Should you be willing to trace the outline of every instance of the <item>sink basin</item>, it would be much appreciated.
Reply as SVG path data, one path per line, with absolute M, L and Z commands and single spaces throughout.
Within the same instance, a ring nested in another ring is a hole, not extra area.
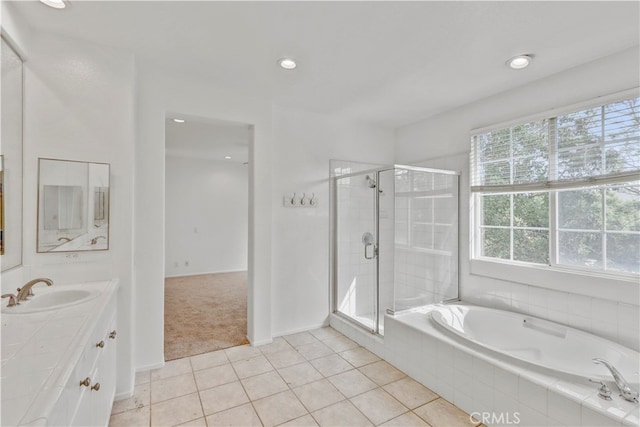
M 91 300 L 100 294 L 94 290 L 80 289 L 76 288 L 74 289 L 53 289 L 49 290 L 35 289 L 36 295 L 14 307 L 7 307 L 3 299 L 2 310 L 2 314 L 22 314 L 39 312 L 53 310 L 62 308 L 82 303 Z

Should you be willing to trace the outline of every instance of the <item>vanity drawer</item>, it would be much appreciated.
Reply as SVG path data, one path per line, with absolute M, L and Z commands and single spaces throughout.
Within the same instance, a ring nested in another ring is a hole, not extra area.
M 95 364 L 87 376 L 70 385 L 76 389 L 75 399 L 70 397 L 69 426 L 84 426 L 107 425 L 115 393 L 116 359 L 116 341 L 108 336 L 109 332 L 114 330 L 116 320 L 114 316 L 108 326 L 108 330 L 104 336 L 105 340 L 105 346 L 101 348 Z M 79 383 L 89 377 L 88 386 Z M 79 371 L 75 373 L 81 378 L 83 374 Z
M 88 420 L 87 413 L 93 414 L 96 410 L 96 405 L 91 402 L 98 400 L 103 401 L 105 396 L 113 393 L 110 389 L 115 390 L 115 358 L 116 338 L 110 338 L 110 334 L 115 330 L 116 319 L 115 304 L 109 304 L 107 309 L 103 313 L 90 337 L 78 362 L 65 388 L 65 392 L 68 404 L 67 409 L 67 414 L 70 425 L 93 425 L 92 423 L 86 424 Z M 107 372 L 100 367 L 113 363 L 114 369 L 110 377 L 106 376 Z M 100 383 L 99 389 L 96 389 L 96 383 Z

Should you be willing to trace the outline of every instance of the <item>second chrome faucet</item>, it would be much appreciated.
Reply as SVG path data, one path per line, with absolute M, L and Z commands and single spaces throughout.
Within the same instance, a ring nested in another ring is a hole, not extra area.
M 624 399 L 628 401 L 634 402 L 638 403 L 639 392 L 633 389 L 622 376 L 620 372 L 609 362 L 603 359 L 599 358 L 595 358 L 591 360 L 597 364 L 601 364 L 607 368 L 610 372 L 613 377 L 616 384 L 620 392 L 620 396 Z

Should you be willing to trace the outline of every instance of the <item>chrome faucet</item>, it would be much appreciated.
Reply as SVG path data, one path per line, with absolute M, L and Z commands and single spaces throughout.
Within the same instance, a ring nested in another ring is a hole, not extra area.
M 639 392 L 631 388 L 631 387 L 622 376 L 621 374 L 612 364 L 605 360 L 600 358 L 595 358 L 591 360 L 597 364 L 601 364 L 605 366 L 610 372 L 613 377 L 616 384 L 620 392 L 620 396 L 624 399 L 628 401 L 634 402 L 638 403 Z
M 91 238 L 90 244 L 92 245 L 96 245 L 99 239 L 102 238 L 106 240 L 106 237 L 104 236 L 98 236 L 96 237 L 92 239 Z
M 50 279 L 46 278 L 39 278 L 31 280 L 27 283 L 21 288 L 16 289 L 18 292 L 16 296 L 16 302 L 19 303 L 25 300 L 30 296 L 34 295 L 31 289 L 34 285 L 40 282 L 44 283 L 48 286 L 52 286 L 54 282 Z

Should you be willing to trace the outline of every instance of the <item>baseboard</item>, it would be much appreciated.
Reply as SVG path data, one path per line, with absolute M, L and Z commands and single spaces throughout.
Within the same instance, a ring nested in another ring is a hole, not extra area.
M 140 366 L 135 369 L 135 373 L 144 372 L 152 370 L 161 368 L 165 366 L 165 362 L 164 360 L 161 362 L 157 363 L 148 365 Z
M 132 388 L 133 389 L 124 392 L 116 393 L 114 397 L 114 401 L 117 401 L 125 399 L 130 398 L 134 395 L 134 389 Z
M 329 325 L 328 321 L 326 319 L 325 321 L 319 324 L 308 326 L 303 327 L 290 330 L 277 332 L 273 334 L 274 337 L 278 337 L 297 333 L 304 332 L 312 330 L 321 328 Z
M 255 347 L 272 343 L 274 339 L 270 338 L 265 340 L 257 341 L 253 342 L 249 337 L 250 336 L 246 336 L 247 340 L 249 341 L 250 345 Z
M 232 273 L 247 272 L 247 269 L 242 269 L 238 270 L 230 270 L 214 271 L 206 272 L 190 273 L 171 275 L 166 275 L 165 278 L 172 278 L 185 277 L 203 275 L 211 274 L 215 274 Z

